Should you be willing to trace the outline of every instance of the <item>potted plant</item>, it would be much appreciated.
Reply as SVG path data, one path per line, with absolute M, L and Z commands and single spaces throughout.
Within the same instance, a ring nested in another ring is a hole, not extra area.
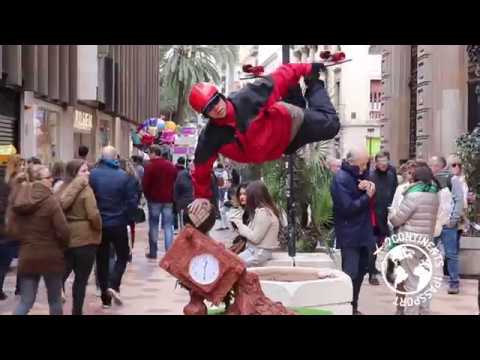
M 470 192 L 474 195 L 468 209 L 467 216 L 471 225 L 467 233 L 461 238 L 460 257 L 460 274 L 467 276 L 480 276 L 480 232 L 475 228 L 478 228 L 476 224 L 480 224 L 480 127 L 476 127 L 471 133 L 460 136 L 457 140 L 457 144 L 458 154 L 461 159 L 467 184 Z

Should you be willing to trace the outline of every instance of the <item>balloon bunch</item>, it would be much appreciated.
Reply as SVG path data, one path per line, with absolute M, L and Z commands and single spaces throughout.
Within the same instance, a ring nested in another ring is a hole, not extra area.
M 132 129 L 131 134 L 133 146 L 143 151 L 147 150 L 149 146 L 156 144 L 160 145 L 167 144 L 173 144 L 175 140 L 175 134 L 177 127 L 173 121 L 166 121 L 162 118 L 149 118 L 142 123 L 137 127 L 136 131 Z

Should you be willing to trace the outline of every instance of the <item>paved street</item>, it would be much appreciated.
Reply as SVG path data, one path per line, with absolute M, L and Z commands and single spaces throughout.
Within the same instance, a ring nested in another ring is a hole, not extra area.
M 84 309 L 84 313 L 88 315 L 177 315 L 182 314 L 183 306 L 187 303 L 189 298 L 187 292 L 179 287 L 175 288 L 176 280 L 158 266 L 158 261 L 147 260 L 144 255 L 147 244 L 147 227 L 145 223 L 137 227 L 137 240 L 135 245 L 132 263 L 128 265 L 121 289 L 124 306 L 113 305 L 111 309 L 102 309 L 100 300 L 95 293 L 95 279 L 92 273 L 88 288 Z M 432 314 L 473 315 L 478 314 L 477 303 L 477 280 L 462 280 L 461 295 L 447 295 L 445 285 L 432 301 Z M 393 303 L 393 295 L 385 285 L 377 286 L 370 286 L 366 280 L 361 292 L 359 308 L 364 314 L 377 315 L 390 315 L 395 313 L 395 307 Z M 15 277 L 11 272 L 6 279 L 6 291 L 10 297 L 5 301 L 0 302 L 0 314 L 5 315 L 11 314 L 19 298 L 13 296 Z M 30 314 L 48 315 L 48 308 L 45 289 L 42 282 L 39 290 L 38 299 Z M 232 233 L 225 231 L 219 232 L 213 231 L 212 235 L 215 239 L 224 241 L 228 244 L 232 239 Z M 65 314 L 71 314 L 71 281 L 73 277 L 68 280 L 67 291 L 67 301 L 64 307 Z

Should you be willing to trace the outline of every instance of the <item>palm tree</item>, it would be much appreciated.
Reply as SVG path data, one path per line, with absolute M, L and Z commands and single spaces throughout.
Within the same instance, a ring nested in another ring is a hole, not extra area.
M 191 87 L 196 83 L 201 81 L 212 82 L 219 85 L 221 81 L 221 72 L 222 68 L 233 67 L 238 59 L 238 45 L 160 45 L 162 59 L 160 66 L 161 76 L 162 110 L 170 112 L 171 108 L 175 107 L 174 114 L 175 112 L 174 120 L 181 124 L 186 117 L 192 113 L 187 103 L 187 97 Z M 166 104 L 163 104 L 163 97 L 167 98 Z

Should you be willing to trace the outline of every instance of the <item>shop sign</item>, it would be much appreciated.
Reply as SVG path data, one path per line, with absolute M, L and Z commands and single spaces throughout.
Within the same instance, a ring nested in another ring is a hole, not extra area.
M 74 128 L 81 131 L 85 131 L 90 132 L 93 126 L 93 115 L 89 113 L 81 111 L 75 110 Z

